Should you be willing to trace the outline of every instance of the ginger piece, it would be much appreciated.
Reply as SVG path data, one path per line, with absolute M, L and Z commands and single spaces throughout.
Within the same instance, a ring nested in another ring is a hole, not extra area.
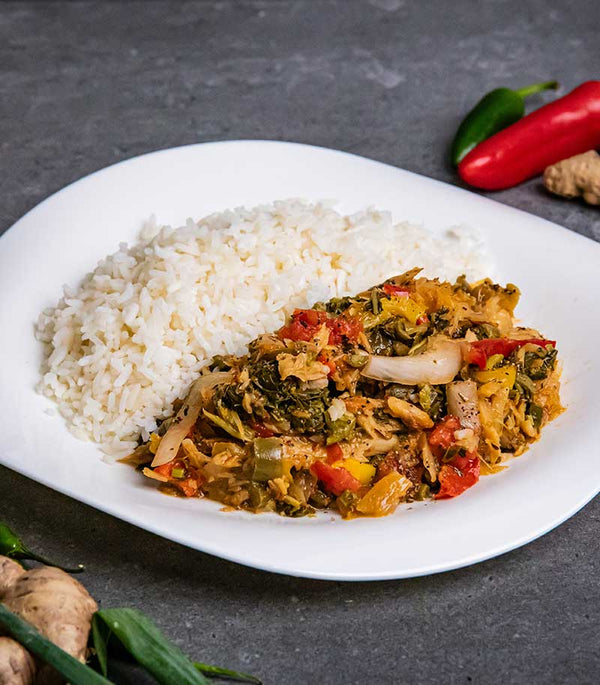
M 544 185 L 550 192 L 568 198 L 581 197 L 590 205 L 600 205 L 600 155 L 594 150 L 589 151 L 559 162 L 546 168 L 543 179 Z
M 87 645 L 92 616 L 97 609 L 96 603 L 83 586 L 65 572 L 55 567 L 42 566 L 25 572 L 19 576 L 6 592 L 2 601 L 8 609 L 28 622 L 48 639 L 80 661 L 85 662 Z M 62 678 L 47 664 L 39 665 L 35 683 L 47 685 L 64 682 Z
M 34 681 L 36 670 L 35 661 L 29 652 L 21 645 L 10 637 L 0 637 L 0 685 L 31 685 Z
M 5 596 L 11 587 L 17 580 L 21 576 L 25 573 L 25 569 L 15 561 L 5 556 L 0 556 L 0 601 L 2 601 L 4 596 Z M 4 682 L 0 678 L 0 685 Z

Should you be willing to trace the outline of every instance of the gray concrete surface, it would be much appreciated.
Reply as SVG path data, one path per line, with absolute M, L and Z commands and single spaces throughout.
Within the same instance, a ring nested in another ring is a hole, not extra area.
M 566 91 L 585 80 L 600 77 L 600 5 L 597 0 L 520 0 L 432 2 L 425 0 L 224 0 L 199 2 L 130 2 L 0 3 L 0 233 L 46 196 L 81 176 L 122 159 L 156 149 L 202 141 L 242 138 L 291 140 L 344 149 L 453 183 L 459 182 L 445 160 L 448 143 L 462 115 L 486 90 L 499 85 L 519 86 L 556 76 Z M 33 545 L 49 555 L 87 563 L 86 585 L 104 606 L 135 605 L 148 612 L 183 649 L 203 660 L 252 671 L 270 685 L 393 683 L 596 683 L 600 680 L 598 499 L 550 534 L 520 550 L 464 570 L 409 581 L 362 584 L 328 583 L 268 575 L 188 550 L 117 521 L 0 467 L 0 520 L 8 521 Z M 494 197 L 600 240 L 600 210 L 548 197 L 537 179 Z M 152 682 L 130 667 L 121 665 L 113 674 L 118 684 Z M 543 103 L 542 96 L 531 99 L 530 107 Z

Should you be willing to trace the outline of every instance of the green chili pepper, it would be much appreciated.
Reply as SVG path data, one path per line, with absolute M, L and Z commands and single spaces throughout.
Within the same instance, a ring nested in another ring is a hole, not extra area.
M 348 364 L 354 368 L 361 368 L 365 366 L 369 360 L 369 356 L 367 353 L 363 353 L 356 352 L 347 355 L 346 360 Z
M 334 421 L 327 420 L 328 434 L 326 441 L 326 445 L 328 446 L 349 438 L 353 433 L 356 423 L 355 415 L 347 413 L 340 418 Z
M 543 418 L 543 411 L 542 407 L 534 403 L 530 403 L 528 414 L 531 418 L 533 426 L 537 430 L 539 430 L 541 426 Z
M 415 496 L 415 500 L 422 501 L 430 498 L 430 486 L 427 484 L 421 484 L 418 488 Z
M 459 127 L 453 142 L 451 155 L 453 164 L 458 165 L 467 154 L 480 143 L 523 117 L 525 109 L 524 104 L 524 97 L 549 89 L 557 89 L 559 84 L 555 81 L 549 81 L 528 86 L 517 90 L 506 88 L 498 88 L 485 95 L 466 116 Z
M 36 554 L 27 548 L 23 542 L 18 537 L 6 524 L 0 523 L 0 554 L 15 560 L 32 560 L 51 566 L 58 568 L 68 573 L 79 573 L 84 570 L 84 566 L 80 564 L 75 568 L 65 568 Z
M 254 481 L 265 482 L 283 476 L 289 468 L 289 464 L 283 459 L 282 440 L 273 436 L 269 438 L 257 438 L 253 440 L 254 468 L 252 478 Z

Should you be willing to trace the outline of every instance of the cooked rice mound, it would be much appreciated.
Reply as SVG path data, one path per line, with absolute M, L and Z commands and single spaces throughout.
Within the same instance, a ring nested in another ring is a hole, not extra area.
M 425 275 L 451 280 L 464 273 L 473 280 L 489 272 L 486 254 L 477 235 L 464 227 L 452 228 L 439 237 L 406 222 L 394 223 L 389 213 L 370 209 L 347 217 L 324 203 L 310 204 L 292 199 L 250 209 L 239 208 L 212 215 L 178 228 L 148 226 L 133 247 L 121 244 L 118 251 L 107 257 L 76 287 L 65 287 L 62 300 L 39 316 L 36 336 L 47 345 L 39 391 L 53 400 L 75 436 L 99 443 L 105 452 L 122 457 L 135 447 L 140 434 L 144 440 L 156 427 L 156 421 L 171 415 L 173 401 L 181 397 L 206 361 L 216 354 L 241 354 L 248 342 L 264 332 L 278 329 L 292 309 L 312 306 L 315 302 L 350 295 L 416 265 L 423 266 Z

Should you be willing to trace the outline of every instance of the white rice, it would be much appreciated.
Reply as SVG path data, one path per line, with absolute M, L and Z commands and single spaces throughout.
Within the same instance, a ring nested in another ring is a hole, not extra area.
M 324 203 L 310 204 L 292 199 L 250 209 L 240 208 L 215 214 L 179 228 L 147 226 L 134 246 L 121 244 L 118 251 L 102 260 L 78 287 L 64 287 L 64 296 L 53 309 L 45 310 L 38 319 L 37 336 L 48 345 L 38 390 L 55 402 L 70 429 L 78 438 L 94 440 L 109 454 L 123 455 L 133 450 L 140 432 L 145 439 L 156 426 L 156 419 L 169 416 L 174 399 L 182 396 L 201 367 L 216 353 L 242 353 L 246 344 L 262 332 L 276 330 L 293 307 L 306 307 L 331 297 L 353 294 L 415 266 L 422 266 L 426 275 L 452 279 L 464 272 L 471 279 L 487 274 L 487 256 L 478 235 L 462 226 L 450 229 L 441 238 L 405 222 L 393 224 L 391 214 L 371 209 L 344 217 Z

